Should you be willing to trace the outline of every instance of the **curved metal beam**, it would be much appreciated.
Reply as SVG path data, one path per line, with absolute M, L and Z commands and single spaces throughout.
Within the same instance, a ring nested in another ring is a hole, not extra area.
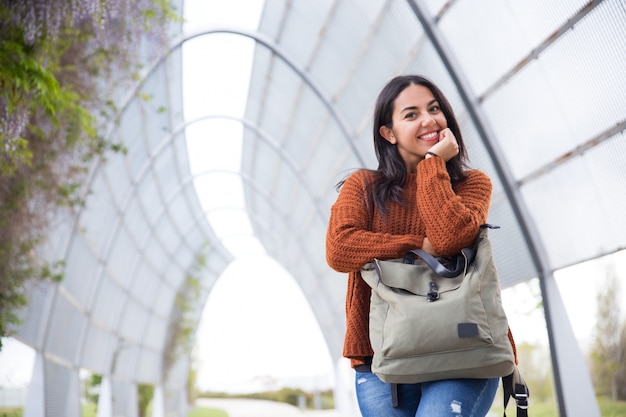
M 209 28 L 197 31 L 191 34 L 183 35 L 175 39 L 167 50 L 142 71 L 139 82 L 128 93 L 125 98 L 121 100 L 120 113 L 126 108 L 135 96 L 147 78 L 171 55 L 172 51 L 182 47 L 183 42 L 202 36 L 219 33 L 227 33 L 244 36 L 254 40 L 268 48 L 296 73 L 314 93 L 320 100 L 338 125 L 353 153 L 361 165 L 365 165 L 346 124 L 333 104 L 331 100 L 324 96 L 319 88 L 308 75 L 305 70 L 301 68 L 274 42 L 260 33 L 250 31 L 243 29 L 221 27 L 219 28 Z M 86 196 L 97 171 L 101 168 L 98 160 L 90 171 L 82 196 Z M 74 233 L 70 233 L 64 247 L 65 258 L 69 250 Z M 78 226 L 80 212 L 75 216 L 73 230 Z M 116 128 L 112 124 L 105 136 L 109 137 Z M 318 215 L 323 215 L 318 203 L 316 206 Z M 298 170 L 293 170 L 301 177 Z M 274 145 L 274 149 L 280 149 Z M 48 338 L 46 333 L 44 340 Z
M 201 36 L 219 33 L 227 33 L 244 36 L 252 39 L 268 48 L 287 65 L 296 72 L 322 102 L 341 130 L 353 153 L 361 165 L 365 164 L 356 146 L 347 126 L 330 100 L 323 95 L 321 91 L 308 75 L 305 70 L 301 68 L 274 42 L 260 33 L 252 32 L 245 29 L 222 27 L 216 27 L 199 30 L 190 34 L 184 34 L 175 39 L 167 50 L 142 71 L 139 82 L 130 90 L 120 104 L 120 115 L 126 109 L 149 76 L 171 55 L 172 51 L 181 48 L 184 42 Z M 90 171 L 83 193 L 83 198 L 87 195 L 94 178 L 101 165 L 97 160 Z M 284 160 L 288 160 L 278 146 L 268 139 L 267 143 L 281 154 Z M 64 252 L 66 257 L 69 250 L 73 234 L 71 232 L 66 242 Z M 288 164 L 302 181 L 300 172 L 296 169 L 294 163 Z M 254 124 L 247 120 L 241 119 L 242 123 L 247 126 L 257 128 Z M 80 211 L 75 217 L 73 231 L 77 228 L 80 215 Z M 115 130 L 115 126 L 111 125 L 106 135 L 108 138 Z M 317 215 L 323 217 L 323 210 L 316 204 Z M 264 134 L 263 138 L 269 138 L 268 134 Z
M 306 184 L 305 179 L 297 165 L 273 139 L 269 134 L 249 120 L 226 115 L 206 115 L 180 124 L 166 135 L 157 146 L 153 149 L 135 177 L 131 178 L 132 184 L 139 184 L 145 175 L 151 172 L 149 168 L 155 159 L 169 148 L 173 140 L 181 134 L 188 126 L 205 121 L 214 119 L 229 120 L 240 123 L 246 128 L 252 131 L 265 143 L 278 154 L 285 164 L 294 174 L 302 184 Z M 107 238 L 107 242 L 103 248 L 103 254 L 109 253 L 118 233 L 122 229 L 123 216 L 119 216 L 116 222 L 111 235 Z M 197 176 L 202 176 L 205 172 L 190 176 L 183 181 L 173 194 L 169 195 L 163 202 L 164 206 L 182 191 L 185 186 Z M 324 220 L 324 212 L 319 202 L 311 192 L 310 187 L 304 186 L 304 190 L 308 194 L 316 209 L 317 216 Z M 136 197 L 136 193 L 130 192 L 118 208 L 121 213 L 126 211 L 131 203 Z M 241 172 L 229 172 L 239 176 L 255 189 L 259 195 L 264 196 L 256 185 L 253 179 Z M 153 228 L 159 218 L 167 211 L 163 208 L 157 212 L 153 218 L 148 220 L 148 227 Z M 147 235 L 143 242 L 138 242 L 138 248 L 142 254 L 147 244 L 151 239 L 151 235 Z M 101 274 L 96 285 L 99 285 L 102 276 Z M 134 298 L 125 290 L 127 297 Z M 137 264 L 137 260 L 134 260 L 133 269 Z M 315 271 L 314 265 L 310 265 L 311 270 Z M 198 222 L 202 215 L 193 221 Z M 223 248 L 221 241 L 219 245 Z M 139 344 L 138 349 L 143 345 Z
M 353 154 L 361 165 L 365 166 L 364 160 L 361 156 L 346 123 L 340 115 L 330 99 L 323 95 L 320 89 L 307 74 L 305 70 L 298 66 L 275 42 L 258 32 L 253 32 L 243 28 L 227 27 L 212 27 L 199 30 L 189 34 L 184 34 L 174 39 L 167 50 L 153 61 L 142 71 L 138 82 L 131 88 L 118 106 L 121 114 L 134 98 L 148 77 L 170 56 L 173 51 L 182 47 L 185 42 L 201 36 L 219 33 L 228 33 L 243 36 L 252 39 L 268 48 L 296 73 L 311 89 L 324 105 L 338 125 Z M 101 164 L 99 160 L 94 163 L 90 171 L 82 195 L 83 199 L 87 195 L 94 177 Z M 110 137 L 115 130 L 115 125 L 111 124 L 105 137 Z M 78 213 L 74 221 L 74 229 L 78 224 L 80 213 Z M 64 252 L 66 255 L 69 248 L 70 239 L 66 243 Z
M 210 27 L 195 31 L 191 33 L 184 34 L 174 40 L 170 46 L 170 50 L 176 49 L 181 47 L 183 43 L 198 37 L 212 34 L 223 33 L 243 36 L 253 40 L 269 49 L 300 77 L 306 85 L 310 88 L 323 104 L 339 127 L 350 148 L 360 164 L 364 166 L 365 163 L 356 145 L 347 123 L 343 119 L 331 99 L 324 95 L 321 90 L 310 77 L 306 70 L 297 65 L 283 49 L 271 39 L 259 32 L 250 31 L 246 29 L 233 27 Z M 164 57 L 159 60 L 159 62 L 166 57 Z
M 157 147 L 153 157 L 159 154 L 169 144 L 172 139 L 183 131 L 187 127 L 200 122 L 215 119 L 228 120 L 240 123 L 247 129 L 254 133 L 267 145 L 280 156 L 280 158 L 293 173 L 302 185 L 306 185 L 306 180 L 297 164 L 284 150 L 277 142 L 273 140 L 271 135 L 261 128 L 255 123 L 246 118 L 220 114 L 210 114 L 182 123 L 170 132 L 167 136 Z M 307 193 L 311 196 L 311 200 L 316 204 L 316 211 L 319 217 L 325 220 L 326 209 L 320 205 L 318 200 L 310 192 L 310 187 L 305 187 Z M 142 167 L 140 174 L 135 180 L 139 182 L 148 167 Z

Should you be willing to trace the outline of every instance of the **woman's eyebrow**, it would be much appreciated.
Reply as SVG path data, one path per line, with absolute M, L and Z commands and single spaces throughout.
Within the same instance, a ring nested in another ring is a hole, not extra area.
M 401 112 L 402 113 L 409 110 L 417 110 L 418 108 L 418 106 L 409 106 L 402 109 Z M 437 99 L 433 99 L 427 103 L 427 107 L 428 107 L 435 103 L 439 103 Z

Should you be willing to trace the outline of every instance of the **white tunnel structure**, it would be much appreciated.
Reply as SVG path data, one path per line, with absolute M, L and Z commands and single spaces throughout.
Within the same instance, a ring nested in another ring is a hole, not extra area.
M 168 347 L 181 320 L 196 325 L 212 287 L 233 258 L 210 225 L 198 197 L 189 165 L 185 136 L 187 127 L 212 119 L 225 119 L 243 126 L 243 152 L 239 176 L 244 185 L 245 210 L 265 251 L 291 274 L 308 299 L 335 363 L 342 357 L 346 276 L 330 270 L 325 261 L 325 236 L 330 207 L 337 196 L 334 186 L 353 168 L 377 166 L 371 138 L 371 112 L 376 95 L 388 80 L 397 74 L 418 73 L 433 79 L 450 99 L 463 131 L 472 166 L 487 172 L 495 183 L 489 221 L 502 227 L 491 236 L 503 289 L 538 277 L 545 312 L 559 411 L 562 416 L 600 417 L 591 380 L 554 279 L 554 271 L 626 249 L 626 2 L 622 0 L 519 1 L 509 0 L 266 0 L 257 31 L 227 25 L 186 32 L 181 22 L 173 26 L 171 48 L 147 64 L 140 80 L 125 97 L 119 97 L 120 119 L 108 132 L 129 150 L 94 166 L 84 190 L 86 205 L 72 217 L 56 220 L 44 253 L 49 260 L 65 260 L 65 279 L 59 283 L 37 284 L 28 289 L 30 301 L 15 337 L 37 351 L 25 416 L 80 416 L 79 371 L 82 367 L 102 376 L 110 414 L 136 417 L 137 383 L 154 384 L 156 415 L 186 416 L 188 408 L 185 391 L 190 358 L 181 356 L 169 367 Z M 182 98 L 183 45 L 198 38 L 220 35 L 249 39 L 256 44 L 244 117 L 213 112 L 186 121 Z M 183 311 L 175 299 L 192 291 L 189 280 L 201 252 L 208 262 L 199 280 L 200 293 L 191 307 Z M 149 102 L 136 97 L 138 91 L 151 95 Z

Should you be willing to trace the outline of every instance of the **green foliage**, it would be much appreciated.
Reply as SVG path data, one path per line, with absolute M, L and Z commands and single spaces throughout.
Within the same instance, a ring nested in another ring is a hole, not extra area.
M 187 377 L 187 400 L 189 404 L 194 404 L 197 398 L 199 393 L 196 385 L 197 381 L 198 371 L 198 367 L 197 358 L 193 350 L 190 354 L 190 366 Z
M 42 233 L 48 219 L 47 210 L 55 206 L 72 206 L 77 201 L 71 185 L 63 183 L 60 177 L 65 175 L 64 170 L 58 168 L 56 158 L 63 157 L 63 148 L 72 153 L 80 135 L 94 137 L 94 119 L 86 109 L 81 106 L 78 96 L 70 87 L 62 88 L 52 71 L 44 66 L 42 62 L 48 62 L 50 67 L 55 67 L 55 58 L 40 52 L 51 48 L 43 43 L 40 49 L 25 44 L 21 38 L 19 28 L 0 26 L 0 85 L 2 92 L 0 100 L 0 111 L 4 111 L 3 127 L 0 131 L 0 235 L 0 337 L 6 334 L 7 325 L 18 322 L 16 311 L 27 302 L 22 286 L 30 278 L 59 281 L 62 277 L 64 264 L 60 262 L 50 264 L 37 259 L 35 251 L 42 240 Z M 75 168 L 69 167 L 65 171 L 75 172 Z M 0 15 L 6 12 L 0 8 Z
M 606 417 L 626 417 L 626 401 L 612 401 L 611 399 L 604 397 L 599 397 L 598 400 L 601 413 L 601 416 Z
M 61 261 L 49 262 L 38 257 L 38 250 L 46 240 L 46 232 L 51 220 L 62 211 L 71 215 L 84 204 L 86 175 L 94 160 L 103 160 L 108 152 L 125 152 L 124 146 L 107 139 L 100 134 L 115 120 L 117 109 L 112 99 L 101 92 L 104 85 L 110 91 L 135 79 L 140 64 L 137 52 L 139 45 L 135 38 L 144 34 L 165 42 L 166 25 L 171 21 L 179 19 L 167 0 L 122 1 L 118 6 L 129 13 L 121 20 L 107 14 L 106 0 L 57 0 L 53 2 L 15 2 L 11 0 L 0 0 L 0 351 L 2 337 L 8 335 L 12 326 L 19 323 L 19 310 L 28 302 L 26 285 L 30 280 L 58 281 L 62 279 L 65 265 Z M 141 25 L 135 25 L 135 16 L 143 16 Z M 96 15 L 85 15 L 84 10 L 96 10 Z
M 84 392 L 85 397 L 90 403 L 94 404 L 98 404 L 99 392 L 102 381 L 102 376 L 98 374 L 91 374 L 88 378 L 85 383 L 85 394 Z
M 233 394 L 209 392 L 201 393 L 199 397 L 206 398 L 240 398 L 264 400 L 287 403 L 299 407 L 299 398 L 304 396 L 308 408 L 313 408 L 314 394 L 303 390 L 299 388 L 291 388 L 287 387 L 277 391 L 273 391 L 245 394 Z M 319 392 L 323 409 L 334 409 L 334 396 L 332 390 Z
M 0 408 L 0 417 L 22 417 L 23 413 L 23 410 L 19 408 Z
M 553 381 L 553 370 L 549 351 L 547 347 L 535 345 L 527 343 L 523 343 L 517 346 L 519 361 L 520 363 L 519 368 L 531 392 L 533 400 L 540 402 L 548 402 L 553 400 L 555 395 Z
M 622 401 L 611 401 L 609 398 L 599 397 L 598 402 L 600 410 L 600 415 L 603 417 L 626 417 L 626 402 Z M 528 414 L 533 417 L 551 417 L 558 416 L 557 404 L 553 401 L 548 401 L 544 402 L 540 401 L 533 401 L 532 396 L 531 398 Z M 493 406 L 490 410 L 490 413 L 499 416 L 503 416 L 503 408 L 501 402 L 499 404 L 497 396 Z M 507 416 L 516 416 L 516 410 L 514 404 L 510 403 L 506 410 L 507 412 Z
M 97 404 L 95 403 L 88 402 L 86 403 L 82 403 L 81 406 L 81 417 L 97 417 Z
M 170 325 L 168 331 L 168 339 L 163 356 L 163 380 L 167 380 L 167 376 L 170 369 L 181 355 L 190 355 L 193 347 L 193 338 L 196 326 L 195 318 L 190 314 L 194 307 L 198 306 L 199 297 L 201 293 L 200 278 L 204 272 L 207 264 L 207 258 L 203 247 L 200 252 L 196 257 L 182 285 L 175 298 L 174 307 L 170 320 Z M 191 394 L 194 387 L 189 387 Z
M 139 417 L 148 417 L 148 408 L 153 398 L 154 394 L 154 388 L 152 385 L 142 384 L 138 384 L 137 388 L 138 390 L 138 395 Z
M 83 405 L 83 416 L 85 416 L 85 412 L 93 409 L 93 415 L 96 416 L 96 408 L 99 398 L 99 392 L 102 381 L 102 375 L 96 374 L 91 374 L 85 381 L 83 396 L 88 400 Z M 150 414 L 148 411 L 154 396 L 154 386 L 146 384 L 137 384 L 138 402 L 139 417 L 146 417 Z M 85 407 L 87 405 L 90 407 Z
M 534 417 L 551 417 L 558 416 L 557 404 L 553 401 L 545 402 L 534 401 L 531 396 L 529 403 L 528 415 Z M 490 409 L 490 413 L 499 416 L 503 416 L 503 407 L 501 399 L 501 396 L 496 396 L 496 400 L 494 402 L 494 406 Z M 515 401 L 510 401 L 506 409 L 507 416 L 515 416 L 516 412 Z
M 63 55 L 76 40 L 76 36 L 69 35 L 54 42 L 45 39 L 36 47 L 24 44 L 23 39 L 14 37 L 18 31 L 12 32 L 13 38 L 0 40 L 0 85 L 4 93 L 3 101 L 9 119 L 22 113 L 29 117 L 22 132 L 10 128 L 0 132 L 0 140 L 5 144 L 0 150 L 0 173 L 3 177 L 15 175 L 23 164 L 32 168 L 33 162 L 52 164 L 55 156 L 62 156 L 63 151 L 73 152 L 81 141 L 87 145 L 86 155 L 100 154 L 104 149 L 105 141 L 97 136 L 96 120 L 87 107 L 90 99 L 82 92 L 76 91 L 75 86 L 67 82 L 61 85 L 59 79 L 67 69 L 62 66 Z M 49 152 L 47 161 L 33 160 L 33 154 L 37 151 Z M 47 145 L 41 149 L 31 145 L 33 141 L 42 141 Z
M 269 400 L 287 403 L 296 406 L 298 406 L 299 397 L 302 396 L 307 397 L 307 396 L 312 398 L 311 394 L 306 394 L 303 390 L 294 388 L 284 388 L 278 391 L 252 394 L 244 396 L 247 398 Z
M 190 410 L 188 417 L 228 417 L 227 413 L 221 410 L 214 409 L 202 407 L 197 407 Z

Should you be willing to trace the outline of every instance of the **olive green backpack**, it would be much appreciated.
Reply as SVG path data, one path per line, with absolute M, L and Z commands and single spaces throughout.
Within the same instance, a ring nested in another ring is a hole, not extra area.
M 462 378 L 508 378 L 504 383 L 506 403 L 508 393 L 518 399 L 518 410 L 523 408 L 529 392 L 517 369 L 512 345 L 508 337 L 508 321 L 501 302 L 500 288 L 491 245 L 487 233 L 489 228 L 499 228 L 491 225 L 483 225 L 473 247 L 464 249 L 454 258 L 436 258 L 419 249 L 409 251 L 403 259 L 376 260 L 361 267 L 361 276 L 371 288 L 369 328 L 371 345 L 374 351 L 371 369 L 381 380 L 395 384 Z

